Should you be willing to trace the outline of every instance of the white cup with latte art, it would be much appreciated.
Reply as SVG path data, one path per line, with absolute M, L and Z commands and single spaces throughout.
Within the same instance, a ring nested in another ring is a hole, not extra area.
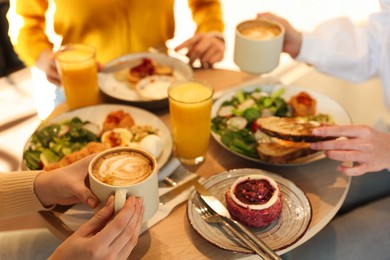
M 258 74 L 270 72 L 278 66 L 284 38 L 285 29 L 279 22 L 263 19 L 256 19 L 242 22 L 237 25 L 235 34 L 234 61 L 241 70 L 254 74 Z
M 142 197 L 144 201 L 144 222 L 151 218 L 156 213 L 159 204 L 158 189 L 158 169 L 156 159 L 149 153 L 143 150 L 129 147 L 118 147 L 104 151 L 96 156 L 90 163 L 89 168 L 89 180 L 91 189 L 95 195 L 99 198 L 100 202 L 99 206 L 97 210 L 101 208 L 112 193 L 115 197 L 115 213 L 122 209 L 128 196 Z

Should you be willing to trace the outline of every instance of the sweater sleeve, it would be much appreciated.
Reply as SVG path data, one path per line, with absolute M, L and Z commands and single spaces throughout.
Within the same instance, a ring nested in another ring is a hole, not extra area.
M 197 25 L 197 29 L 196 32 L 216 32 L 223 33 L 224 29 L 224 23 L 222 17 L 222 11 L 221 4 L 219 0 L 188 0 L 189 6 L 192 12 L 193 19 Z
M 23 21 L 23 26 L 20 28 L 16 45 L 15 44 L 15 49 L 19 56 L 23 61 L 26 65 L 31 66 L 35 64 L 39 56 L 43 50 L 48 49 L 52 49 L 53 45 L 45 33 L 46 27 L 46 23 L 45 14 L 48 8 L 48 0 L 16 0 L 16 12 L 18 16 L 20 16 Z
M 26 214 L 38 210 L 45 209 L 42 205 L 39 200 L 36 196 L 34 190 L 34 181 L 36 177 L 39 172 L 35 171 L 22 171 L 20 172 L 0 173 L 0 219 L 20 215 Z

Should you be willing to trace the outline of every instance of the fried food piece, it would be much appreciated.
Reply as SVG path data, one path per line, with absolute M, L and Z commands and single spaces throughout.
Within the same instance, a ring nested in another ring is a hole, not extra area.
M 101 152 L 109 148 L 109 146 L 105 144 L 97 142 L 89 142 L 87 145 L 80 150 L 65 156 L 59 161 L 45 166 L 43 170 L 48 171 L 63 167 L 64 167 L 75 162 L 92 154 Z
M 291 98 L 289 102 L 293 110 L 293 117 L 306 116 L 311 115 L 315 115 L 316 113 L 316 100 L 313 98 L 307 93 L 303 91 L 292 97 Z
M 136 124 L 133 118 L 129 113 L 125 112 L 122 110 L 117 110 L 119 111 L 114 111 L 108 114 L 103 124 L 103 128 L 102 132 L 104 133 L 106 131 L 111 130 L 115 128 L 127 128 L 131 127 Z

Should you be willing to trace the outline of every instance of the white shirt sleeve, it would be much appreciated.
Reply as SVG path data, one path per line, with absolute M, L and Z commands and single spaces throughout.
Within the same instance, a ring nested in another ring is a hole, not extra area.
M 378 76 L 381 80 L 385 101 L 390 111 L 390 0 L 381 0 L 382 11 L 372 14 L 365 25 L 360 27 L 352 23 L 349 19 L 344 17 L 330 20 L 321 24 L 312 32 L 302 34 L 303 38 L 300 53 L 296 59 L 311 65 L 320 71 L 347 80 L 355 82 L 360 82 Z
M 324 23 L 319 26 L 311 33 L 303 33 L 303 38 L 301 50 L 297 60 L 305 62 L 312 65 L 317 69 L 324 72 L 344 79 L 356 82 L 365 80 L 375 76 L 378 71 L 379 59 L 379 55 L 371 53 L 370 41 L 365 29 L 357 27 L 348 18 L 338 18 Z

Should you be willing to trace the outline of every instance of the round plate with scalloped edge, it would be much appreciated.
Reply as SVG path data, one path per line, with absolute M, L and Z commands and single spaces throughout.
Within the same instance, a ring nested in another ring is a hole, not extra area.
M 306 233 L 312 218 L 312 210 L 311 205 L 305 193 L 291 181 L 277 174 L 258 169 L 243 168 L 245 169 L 236 169 L 224 172 L 210 177 L 200 182 L 226 206 L 225 197 L 225 193 L 237 178 L 248 175 L 257 174 L 265 175 L 275 180 L 279 186 L 283 194 L 283 205 L 282 212 L 278 220 L 275 221 L 265 228 L 251 228 L 252 231 L 277 253 L 281 250 L 285 252 Z M 198 195 L 194 190 L 189 198 L 187 206 L 187 216 L 191 225 L 197 233 L 212 244 L 220 248 L 234 252 L 240 253 L 253 254 L 254 252 L 249 249 L 238 241 L 233 234 L 219 226 L 207 223 L 196 210 L 197 205 L 194 201 Z

